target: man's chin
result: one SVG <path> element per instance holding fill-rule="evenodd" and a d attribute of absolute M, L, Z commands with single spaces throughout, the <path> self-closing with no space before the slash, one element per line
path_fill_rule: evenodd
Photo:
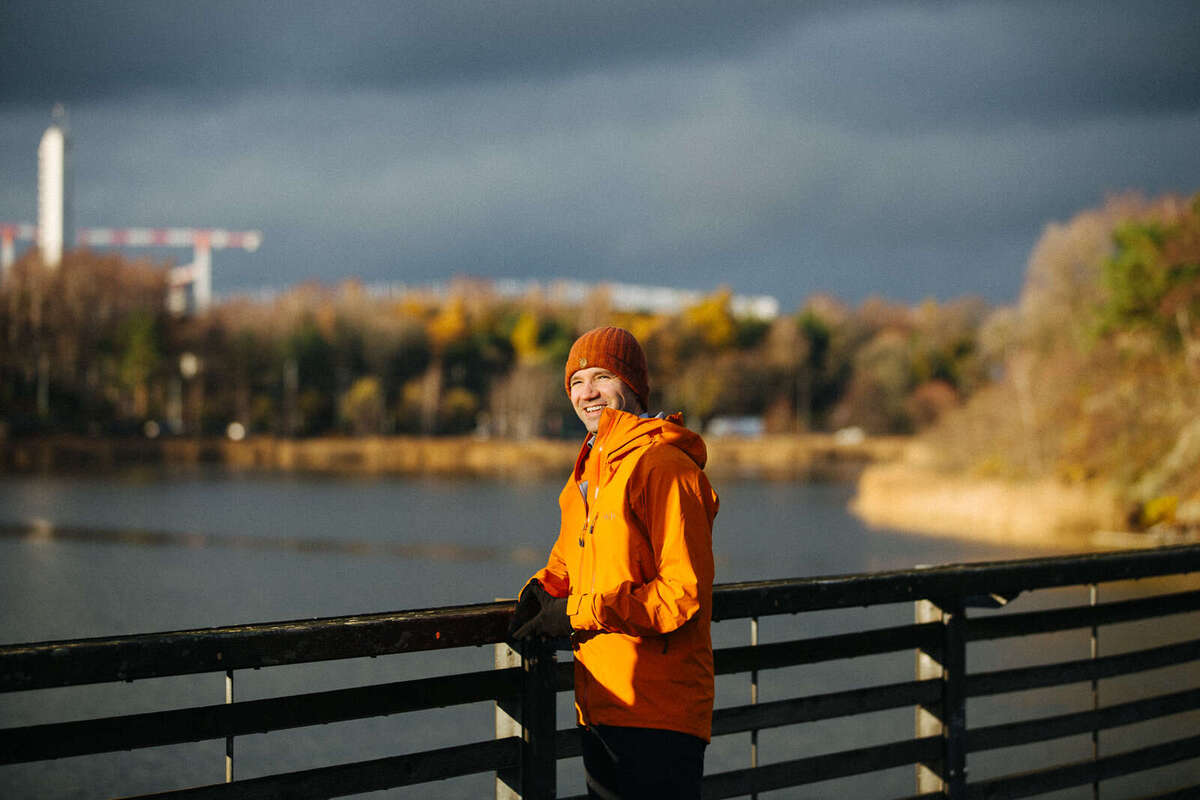
<path fill-rule="evenodd" d="M 579 414 L 577 411 L 577 415 L 589 433 L 597 433 L 599 423 L 601 416 L 600 412 L 594 415 L 584 414 Z"/>

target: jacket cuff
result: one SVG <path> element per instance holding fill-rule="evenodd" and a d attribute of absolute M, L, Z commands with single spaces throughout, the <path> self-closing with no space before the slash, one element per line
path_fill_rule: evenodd
<path fill-rule="evenodd" d="M 580 595 L 569 595 L 567 605 L 567 614 L 572 629 L 579 631 L 585 631 L 602 630 L 603 628 L 595 614 L 593 606 L 595 595 L 591 594 L 582 594 Z"/>
<path fill-rule="evenodd" d="M 562 595 L 556 595 L 547 584 L 547 583 L 536 576 L 543 574 L 539 572 L 524 585 L 518 594 L 518 602 L 526 591 L 535 585 L 539 586 L 545 592 L 552 597 L 562 597 Z"/>

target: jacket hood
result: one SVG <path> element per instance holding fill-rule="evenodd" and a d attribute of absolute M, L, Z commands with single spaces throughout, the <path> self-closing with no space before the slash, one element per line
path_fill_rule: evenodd
<path fill-rule="evenodd" d="M 684 452 L 703 470 L 707 460 L 707 449 L 700 435 L 683 426 L 681 414 L 676 413 L 663 418 L 643 418 L 630 413 L 605 407 L 600 418 L 595 443 L 603 446 L 609 460 L 617 459 L 626 453 L 655 441 L 673 446 Z M 577 473 L 586 457 L 586 445 L 577 464 Z"/>

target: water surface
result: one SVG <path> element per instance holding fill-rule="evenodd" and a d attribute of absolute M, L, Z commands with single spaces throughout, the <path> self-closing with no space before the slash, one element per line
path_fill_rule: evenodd
<path fill-rule="evenodd" d="M 39 641 L 464 604 L 511 596 L 543 561 L 556 533 L 558 481 L 511 482 L 473 479 L 349 478 L 233 472 L 217 469 L 171 469 L 91 476 L 6 476 L 0 483 L 0 642 Z M 713 535 L 719 582 L 863 572 L 931 564 L 1044 555 L 1054 550 L 1016 549 L 867 528 L 845 510 L 852 491 L 847 485 L 726 480 L 717 484 L 722 504 Z M 493 710 L 478 706 L 239 738 L 237 768 L 239 777 L 352 761 L 490 737 Z M 0 797 L 73 797 L 140 793 L 223 780 L 223 742 L 214 742 L 0 768 Z M 214 675 L 0 696 L 0 727 L 223 701 L 223 677 Z M 238 698 L 261 697 L 490 667 L 491 650 L 471 650 L 282 668 L 237 675 Z M 911 710 L 762 733 L 763 760 L 778 760 L 903 737 L 912 730 Z M 912 654 L 764 673 L 761 688 L 763 700 L 911 678 Z M 835 631 L 836 614 L 763 619 L 763 641 Z M 911 770 L 898 770 L 837 789 L 842 796 L 885 796 L 912 793 Z M 491 793 L 490 778 L 478 776 L 388 794 L 407 797 L 477 797 Z M 710 771 L 746 766 L 745 736 L 715 740 L 707 758 Z M 871 609 L 849 624 L 856 628 L 911 620 L 912 608 Z M 719 679 L 718 706 L 746 702 L 746 676 Z M 748 627 L 740 621 L 715 626 L 717 645 L 746 643 Z M 1068 692 L 1037 701 L 1050 709 L 1090 703 L 1090 695 Z M 560 785 L 564 792 L 582 791 L 577 764 L 563 764 Z M 1086 655 L 1086 637 L 1050 645 L 1068 654 Z M 1077 594 L 1047 593 L 1042 603 L 1081 602 Z M 827 797 L 820 786 L 786 796 Z M 562 697 L 560 727 L 569 722 L 568 698 Z M 988 657 L 1002 661 L 1012 654 L 1002 649 Z"/>

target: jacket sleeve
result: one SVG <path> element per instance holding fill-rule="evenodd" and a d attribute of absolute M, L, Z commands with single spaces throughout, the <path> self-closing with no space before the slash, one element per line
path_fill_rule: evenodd
<path fill-rule="evenodd" d="M 563 557 L 564 537 L 560 534 L 551 551 L 546 566 L 534 574 L 526 584 L 526 588 L 534 580 L 538 580 L 547 592 L 556 597 L 564 597 L 568 595 L 570 590 L 570 584 L 567 566 Z"/>
<path fill-rule="evenodd" d="M 643 584 L 626 582 L 606 592 L 573 596 L 568 611 L 572 627 L 578 630 L 600 630 L 642 636 L 670 633 L 684 624 L 698 612 L 702 602 L 710 602 L 714 572 L 712 548 L 712 521 L 717 511 L 717 497 L 702 472 L 689 462 L 690 470 L 669 460 L 652 459 L 644 474 L 644 479 L 628 499 L 645 528 L 653 553 L 657 575 Z"/>

